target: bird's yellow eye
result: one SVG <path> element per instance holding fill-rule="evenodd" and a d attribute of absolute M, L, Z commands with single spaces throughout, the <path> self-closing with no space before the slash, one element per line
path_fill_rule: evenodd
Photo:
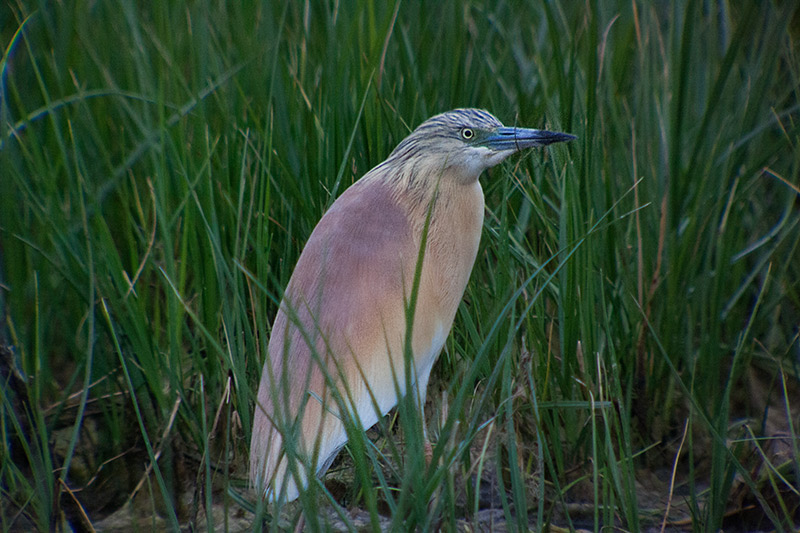
<path fill-rule="evenodd" d="M 466 127 L 461 129 L 461 137 L 465 140 L 470 140 L 474 138 L 474 131 L 470 128 L 466 128 Z"/>

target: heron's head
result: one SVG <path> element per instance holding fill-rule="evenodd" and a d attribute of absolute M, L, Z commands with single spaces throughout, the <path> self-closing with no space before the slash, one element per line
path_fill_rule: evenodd
<path fill-rule="evenodd" d="M 512 154 L 523 149 L 576 139 L 574 135 L 535 129 L 504 126 L 499 120 L 486 111 L 477 109 L 458 109 L 433 116 L 419 126 L 397 146 L 387 161 L 397 165 L 412 164 L 417 172 L 425 170 L 440 174 L 443 169 L 453 169 L 463 181 L 475 181 L 483 171 L 498 164 Z"/>

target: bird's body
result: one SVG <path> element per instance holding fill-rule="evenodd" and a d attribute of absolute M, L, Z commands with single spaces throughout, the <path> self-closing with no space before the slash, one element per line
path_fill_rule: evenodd
<path fill-rule="evenodd" d="M 478 178 L 483 171 L 522 147 L 516 132 L 512 137 L 492 115 L 480 110 L 457 110 L 431 118 L 410 134 L 389 157 L 346 190 L 333 204 L 314 229 L 296 265 L 274 323 L 256 405 L 250 456 L 252 482 L 269 499 L 295 499 L 310 473 L 323 473 L 347 439 L 342 416 L 357 416 L 362 428 L 369 428 L 406 394 L 404 358 L 408 316 L 413 316 L 411 351 L 413 358 L 411 382 L 422 405 L 430 371 L 448 336 L 477 254 L 483 220 L 484 198 Z M 571 136 L 536 130 L 513 130 L 538 133 L 538 145 L 567 139 Z M 421 258 L 416 304 L 409 315 L 407 311 Z M 299 457 L 298 468 L 288 469 L 287 455 Z M 474 136 L 496 136 L 470 143 Z"/>

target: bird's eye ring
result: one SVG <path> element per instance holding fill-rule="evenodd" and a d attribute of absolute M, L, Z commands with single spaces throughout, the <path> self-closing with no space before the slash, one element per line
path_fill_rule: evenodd
<path fill-rule="evenodd" d="M 466 127 L 461 129 L 461 137 L 465 140 L 470 140 L 475 136 L 474 131 L 470 128 L 466 128 Z"/>

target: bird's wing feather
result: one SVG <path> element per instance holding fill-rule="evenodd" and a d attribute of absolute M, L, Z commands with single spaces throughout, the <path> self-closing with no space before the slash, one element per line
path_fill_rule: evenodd
<path fill-rule="evenodd" d="M 273 328 L 264 374 L 274 379 L 262 379 L 259 391 L 259 405 L 255 420 L 251 462 L 258 464 L 256 485 L 264 485 L 276 473 L 278 481 L 285 475 L 286 463 L 278 457 L 282 437 L 273 424 L 286 425 L 277 419 L 292 419 L 303 409 L 301 434 L 316 437 L 322 444 L 317 453 L 319 465 L 323 465 L 346 441 L 345 429 L 334 414 L 341 408 L 330 395 L 330 384 L 347 382 L 350 390 L 339 390 L 349 410 L 359 412 L 365 427 L 371 426 L 377 419 L 369 389 L 376 389 L 376 380 L 385 380 L 386 365 L 379 364 L 395 351 L 401 358 L 404 326 L 404 292 L 413 282 L 413 271 L 403 270 L 403 265 L 414 265 L 417 248 L 405 209 L 394 200 L 391 188 L 379 182 L 364 181 L 351 186 L 331 207 L 317 225 L 302 252 L 289 283 Z M 310 454 L 314 442 L 304 442 L 297 451 Z M 389 399 L 380 402 L 379 410 L 387 410 L 396 402 Z M 292 491 L 297 491 L 291 480 L 287 487 Z M 411 254 L 412 261 L 402 259 L 404 254 Z M 281 383 L 289 384 L 288 389 L 280 387 Z"/>

